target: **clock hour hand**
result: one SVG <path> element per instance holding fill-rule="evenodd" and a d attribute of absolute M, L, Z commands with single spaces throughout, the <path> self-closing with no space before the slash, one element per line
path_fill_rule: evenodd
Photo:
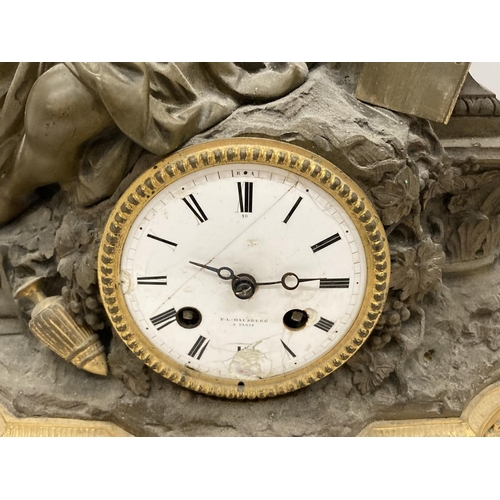
<path fill-rule="evenodd" d="M 189 261 L 189 263 L 210 271 L 217 273 L 218 277 L 224 280 L 231 280 L 235 277 L 233 270 L 228 267 L 225 267 L 217 268 L 206 265 L 191 261 Z"/>

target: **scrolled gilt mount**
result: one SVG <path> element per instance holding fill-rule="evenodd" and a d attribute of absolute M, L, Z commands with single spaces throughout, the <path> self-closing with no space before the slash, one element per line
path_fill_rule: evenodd
<path fill-rule="evenodd" d="M 363 437 L 500 437 L 500 382 L 496 382 L 482 390 L 478 395 L 474 397 L 459 417 L 453 418 L 445 418 L 381 421 L 374 422 L 366 427 L 358 436 Z"/>
<path fill-rule="evenodd" d="M 94 421 L 59 418 L 46 418 L 42 417 L 34 418 L 16 418 L 0 405 L 0 437 L 130 437 L 130 434 L 123 430 L 118 426 L 109 422 Z"/>

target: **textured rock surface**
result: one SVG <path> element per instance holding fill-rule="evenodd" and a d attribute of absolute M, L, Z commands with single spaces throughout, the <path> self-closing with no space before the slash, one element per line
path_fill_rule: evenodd
<path fill-rule="evenodd" d="M 0 245 L 8 248 L 7 274 L 15 286 L 31 274 L 49 276 L 47 289 L 67 296 L 76 316 L 100 332 L 109 352 L 110 377 L 102 378 L 79 370 L 60 359 L 30 334 L 0 337 L 0 402 L 16 415 L 100 419 L 114 422 L 135 435 L 225 435 L 340 436 L 355 435 L 373 420 L 458 416 L 473 396 L 500 376 L 500 263 L 484 267 L 472 272 L 441 276 L 446 260 L 453 262 L 455 255 L 440 244 L 463 222 L 459 211 L 454 208 L 452 193 L 466 198 L 467 189 L 477 189 L 483 178 L 463 179 L 461 171 L 445 167 L 445 153 L 426 122 L 362 104 L 353 97 L 357 65 L 315 67 L 306 83 L 286 97 L 266 105 L 241 107 L 222 123 L 191 140 L 190 144 L 226 137 L 257 136 L 273 138 L 303 146 L 327 158 L 352 176 L 375 202 L 389 235 L 392 256 L 391 295 L 378 326 L 364 347 L 345 365 L 328 377 L 295 393 L 264 401 L 225 401 L 193 393 L 165 380 L 140 364 L 108 330 L 100 331 L 102 315 L 96 302 L 94 258 L 102 224 L 118 196 L 135 177 L 155 160 L 144 156 L 111 199 L 87 210 L 73 210 L 61 193 L 0 231 Z M 465 229 L 462 255 L 480 259 L 497 247 L 485 228 L 485 240 L 490 246 L 469 253 Z M 487 213 L 492 219 L 497 216 L 495 203 Z M 457 214 L 458 220 L 452 223 L 448 213 Z M 440 231 L 441 217 L 448 231 Z"/>
<path fill-rule="evenodd" d="M 385 172 L 394 172 L 405 164 L 411 118 L 380 108 L 369 106 L 357 100 L 353 95 L 355 84 L 355 68 L 321 66 L 311 72 L 308 80 L 298 89 L 281 99 L 266 105 L 241 107 L 219 125 L 189 141 L 187 145 L 223 138 L 251 136 L 266 137 L 292 143 L 318 153 L 332 162 L 361 184 L 365 182 L 377 183 Z"/>

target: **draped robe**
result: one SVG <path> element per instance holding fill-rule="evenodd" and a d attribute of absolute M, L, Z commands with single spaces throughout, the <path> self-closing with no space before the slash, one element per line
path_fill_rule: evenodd
<path fill-rule="evenodd" d="M 82 151 L 76 194 L 79 202 L 84 205 L 92 204 L 112 194 L 127 171 L 143 150 L 162 157 L 178 148 L 192 137 L 222 121 L 241 105 L 268 102 L 284 96 L 302 84 L 307 77 L 309 67 L 304 63 L 64 63 L 78 80 L 103 104 L 117 126 L 114 131 L 89 140 Z M 24 136 L 24 113 L 27 99 L 34 82 L 52 65 L 48 63 L 0 63 L 0 176 L 15 167 L 15 158 Z"/>

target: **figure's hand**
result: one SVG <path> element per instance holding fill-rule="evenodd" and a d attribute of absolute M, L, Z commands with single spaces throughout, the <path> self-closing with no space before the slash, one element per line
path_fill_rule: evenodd
<path fill-rule="evenodd" d="M 189 263 L 210 271 L 217 273 L 218 277 L 224 280 L 232 280 L 235 276 L 233 270 L 228 267 L 225 267 L 217 268 L 205 265 L 191 261 L 189 261 Z"/>

